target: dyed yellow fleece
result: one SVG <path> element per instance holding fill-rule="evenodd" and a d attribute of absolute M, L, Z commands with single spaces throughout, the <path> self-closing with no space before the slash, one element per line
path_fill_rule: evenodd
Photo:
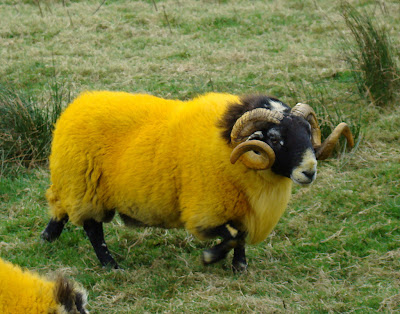
<path fill-rule="evenodd" d="M 76 225 L 82 225 L 85 220 L 91 218 L 101 222 L 107 215 L 107 211 L 115 210 L 151 226 L 174 227 L 183 227 L 196 236 L 202 238 L 201 230 L 218 226 L 230 220 L 238 222 L 248 234 L 247 243 L 256 243 L 264 240 L 276 224 L 287 206 L 291 190 L 291 180 L 274 174 L 271 170 L 256 171 L 249 169 L 240 162 L 233 165 L 229 161 L 232 149 L 222 137 L 218 123 L 230 104 L 240 102 L 240 98 L 234 95 L 210 93 L 188 101 L 168 100 L 148 95 L 101 91 L 84 93 L 69 105 L 56 124 L 50 159 L 51 180 L 52 184 L 47 193 L 52 216 L 58 220 L 68 213 L 70 221 Z"/>
<path fill-rule="evenodd" d="M 28 271 L 24 271 L 19 267 L 0 259 L 0 314 L 31 314 L 44 313 L 62 313 L 59 307 L 54 300 L 54 283 L 41 277 L 37 274 Z"/>

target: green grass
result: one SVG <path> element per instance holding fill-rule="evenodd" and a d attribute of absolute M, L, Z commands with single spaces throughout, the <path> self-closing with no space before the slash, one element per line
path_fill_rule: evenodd
<path fill-rule="evenodd" d="M 14 167 L 0 176 L 0 256 L 24 267 L 46 274 L 60 271 L 79 282 L 88 290 L 91 313 L 198 312 L 270 313 L 350 312 L 367 313 L 381 311 L 389 313 L 400 310 L 400 170 L 400 115 L 398 93 L 381 109 L 359 96 L 357 84 L 342 50 L 341 37 L 353 38 L 344 20 L 342 8 L 329 1 L 251 1 L 245 0 L 203 1 L 107 1 L 99 8 L 101 1 L 50 1 L 27 1 L 0 1 L 0 75 L 22 99 L 27 94 L 27 103 L 44 108 L 52 101 L 63 105 L 82 91 L 89 89 L 102 89 L 145 92 L 164 97 L 186 99 L 211 90 L 238 94 L 255 93 L 272 94 L 293 106 L 297 102 L 307 102 L 316 108 L 320 122 L 326 130 L 343 120 L 349 123 L 359 139 L 356 149 L 346 154 L 341 146 L 334 158 L 319 163 L 318 178 L 310 188 L 294 187 L 290 206 L 273 232 L 262 244 L 247 247 L 249 270 L 242 274 L 233 274 L 230 269 L 230 256 L 226 261 L 206 267 L 200 263 L 201 251 L 215 242 L 201 242 L 183 231 L 146 228 L 129 229 L 117 218 L 105 227 L 106 239 L 110 249 L 125 271 L 102 269 L 82 228 L 68 224 L 60 239 L 51 244 L 40 241 L 40 234 L 49 220 L 45 192 L 49 184 L 49 174 L 45 165 L 27 168 Z M 400 45 L 399 2 L 385 0 L 385 27 L 396 51 Z M 359 11 L 380 15 L 376 1 L 349 1 Z"/>

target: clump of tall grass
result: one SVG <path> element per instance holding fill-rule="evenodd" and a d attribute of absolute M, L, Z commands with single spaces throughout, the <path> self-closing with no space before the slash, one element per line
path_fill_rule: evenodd
<path fill-rule="evenodd" d="M 50 150 L 53 127 L 62 110 L 64 102 L 70 100 L 70 95 L 64 84 L 55 80 L 49 83 L 44 94 L 38 97 L 20 90 L 16 87 L 8 83 L 0 85 L 0 159 L 1 163 L 0 174 L 4 173 L 11 165 L 23 166 L 30 168 L 46 161 Z"/>
<path fill-rule="evenodd" d="M 344 50 L 344 54 L 351 68 L 354 79 L 361 95 L 368 98 L 377 106 L 384 106 L 393 101 L 396 94 L 400 86 L 400 71 L 396 64 L 394 51 L 386 28 L 382 25 L 376 25 L 372 16 L 365 12 L 361 13 L 348 3 L 344 1 L 341 5 L 341 14 L 344 19 L 347 26 L 350 30 L 352 35 L 353 41 L 345 39 Z"/>

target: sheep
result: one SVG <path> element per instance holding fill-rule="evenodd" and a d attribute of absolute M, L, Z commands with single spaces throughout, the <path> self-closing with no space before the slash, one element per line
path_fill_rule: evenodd
<path fill-rule="evenodd" d="M 24 313 L 26 314 L 33 313 L 89 313 L 85 308 L 86 302 L 86 292 L 82 289 L 72 284 L 63 277 L 59 275 L 55 281 L 51 281 L 44 278 L 35 273 L 28 271 L 23 271 L 20 267 L 7 262 L 0 258 L 0 313 L 7 314 Z"/>
<path fill-rule="evenodd" d="M 41 237 L 50 242 L 58 238 L 68 220 L 84 229 L 102 266 L 119 267 L 111 255 L 104 239 L 102 223 L 111 221 L 116 210 L 126 225 L 171 228 L 184 228 L 200 240 L 221 237 L 223 242 L 202 252 L 202 261 L 206 265 L 222 260 L 233 249 L 232 269 L 241 271 L 246 269 L 245 243 L 254 244 L 263 241 L 275 226 L 286 208 L 290 197 L 292 182 L 302 185 L 309 185 L 316 179 L 317 160 L 328 157 L 342 132 L 352 147 L 353 141 L 349 128 L 345 123 L 338 126 L 326 142 L 321 145 L 321 135 L 314 110 L 306 104 L 298 104 L 293 109 L 275 98 L 260 95 L 239 97 L 231 94 L 210 93 L 188 101 L 168 100 L 149 95 L 120 92 L 97 91 L 83 93 L 67 107 L 56 124 L 50 157 L 51 185 L 46 194 L 50 206 L 51 218 Z"/>

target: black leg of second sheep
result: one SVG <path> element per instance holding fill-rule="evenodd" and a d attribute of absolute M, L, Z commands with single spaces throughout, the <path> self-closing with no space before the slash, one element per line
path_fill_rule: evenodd
<path fill-rule="evenodd" d="M 96 255 L 103 267 L 111 267 L 115 269 L 119 269 L 118 265 L 113 258 L 107 247 L 104 237 L 103 227 L 102 222 L 98 222 L 93 219 L 85 220 L 83 227 L 95 251 Z"/>

